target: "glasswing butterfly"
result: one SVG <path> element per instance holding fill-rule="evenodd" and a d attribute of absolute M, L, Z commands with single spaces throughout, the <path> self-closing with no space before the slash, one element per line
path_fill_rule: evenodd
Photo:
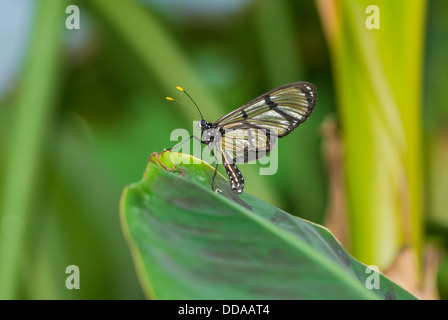
<path fill-rule="evenodd" d="M 214 147 L 221 155 L 223 165 L 230 180 L 232 189 L 238 193 L 242 193 L 244 186 L 244 178 L 235 163 L 244 163 L 267 156 L 274 145 L 276 138 L 282 138 L 288 135 L 311 115 L 317 100 L 317 91 L 315 85 L 307 82 L 294 82 L 276 88 L 267 92 L 229 113 L 213 123 L 205 121 L 199 108 L 195 102 L 185 90 L 180 87 L 176 88 L 184 92 L 195 105 L 201 117 L 200 127 L 201 131 L 201 140 L 193 135 L 187 141 L 194 137 L 208 146 L 215 159 L 215 169 L 211 184 L 212 191 L 218 167 L 218 160 L 213 151 Z M 167 96 L 168 100 L 175 101 L 189 107 L 184 104 Z"/>

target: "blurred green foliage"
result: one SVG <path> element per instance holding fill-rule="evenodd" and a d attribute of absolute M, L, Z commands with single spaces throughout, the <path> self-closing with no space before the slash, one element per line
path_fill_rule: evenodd
<path fill-rule="evenodd" d="M 238 9 L 219 14 L 198 10 L 183 11 L 182 6 L 166 4 L 165 11 L 147 1 L 113 0 L 77 1 L 81 11 L 81 30 L 66 30 L 64 23 L 66 2 L 55 0 L 41 1 L 33 6 L 33 21 L 23 62 L 13 89 L 0 97 L 0 189 L 2 236 L 0 240 L 0 282 L 0 298 L 59 299 L 124 299 L 143 298 L 129 251 L 123 239 L 118 214 L 118 203 L 123 186 L 140 179 L 150 153 L 172 146 L 175 142 L 169 140 L 170 132 L 177 127 L 191 130 L 191 121 L 197 117 L 187 109 L 165 101 L 167 95 L 183 99 L 175 89 L 176 84 L 186 88 L 198 103 L 207 119 L 212 121 L 273 87 L 292 81 L 305 80 L 316 84 L 320 98 L 312 117 L 294 133 L 279 142 L 279 170 L 275 176 L 258 176 L 258 166 L 241 166 L 247 182 L 246 191 L 289 212 L 318 223 L 323 223 L 328 203 L 328 178 L 322 155 L 321 123 L 329 115 L 337 115 L 330 57 L 314 2 L 282 1 L 248 1 Z M 446 125 L 448 103 L 443 85 L 446 81 L 446 42 L 446 0 L 428 1 L 428 21 L 424 83 L 425 148 Z M 65 268 L 72 264 L 78 265 L 81 272 L 81 290 L 67 290 Z M 444 187 L 427 180 L 426 193 Z M 437 215 L 446 219 L 448 207 L 438 206 Z M 432 163 L 431 152 L 426 152 L 426 169 Z M 18 220 L 4 219 L 12 214 L 19 216 Z M 447 142 L 439 139 L 440 146 Z M 440 168 L 429 167 L 436 172 Z"/>

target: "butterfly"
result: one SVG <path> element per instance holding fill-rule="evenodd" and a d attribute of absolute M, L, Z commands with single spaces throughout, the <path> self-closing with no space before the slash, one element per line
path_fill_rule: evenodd
<path fill-rule="evenodd" d="M 238 194 L 242 193 L 245 185 L 243 176 L 235 163 L 244 163 L 261 158 L 269 154 L 275 144 L 277 138 L 283 138 L 289 134 L 310 116 L 316 104 L 317 98 L 317 91 L 314 84 L 307 82 L 294 82 L 276 88 L 261 95 L 222 117 L 214 123 L 205 121 L 199 108 L 195 102 L 182 87 L 176 88 L 185 93 L 195 105 L 201 117 L 200 127 L 201 131 L 201 139 L 194 137 L 210 148 L 211 153 L 215 159 L 215 170 L 211 182 L 211 187 L 214 191 L 214 181 L 218 168 L 218 160 L 212 149 L 216 149 L 222 158 L 222 163 L 230 180 L 231 188 Z M 167 96 L 167 100 L 173 100 L 187 106 Z"/>

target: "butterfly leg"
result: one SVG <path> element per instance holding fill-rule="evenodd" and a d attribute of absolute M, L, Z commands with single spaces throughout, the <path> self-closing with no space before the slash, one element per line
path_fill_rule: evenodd
<path fill-rule="evenodd" d="M 215 160 L 215 170 L 212 178 L 211 185 L 212 191 L 214 191 L 215 190 L 213 184 L 214 184 L 214 180 L 216 176 L 218 167 L 218 160 L 212 149 L 210 149 L 210 151 Z"/>
<path fill-rule="evenodd" d="M 164 152 L 166 151 L 170 151 L 175 148 L 180 148 L 184 143 L 189 141 L 193 138 L 194 138 L 202 143 L 205 143 L 205 141 L 203 141 L 194 135 L 193 135 L 188 138 L 188 139 L 183 141 L 179 144 L 172 147 L 164 150 Z"/>

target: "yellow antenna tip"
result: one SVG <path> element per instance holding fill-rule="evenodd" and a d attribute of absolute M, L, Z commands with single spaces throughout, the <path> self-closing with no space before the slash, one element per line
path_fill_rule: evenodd
<path fill-rule="evenodd" d="M 178 86 L 176 86 L 176 90 L 177 89 L 181 91 L 185 91 L 182 87 Z"/>
<path fill-rule="evenodd" d="M 167 100 L 173 101 L 173 98 L 170 97 L 166 97 Z"/>

